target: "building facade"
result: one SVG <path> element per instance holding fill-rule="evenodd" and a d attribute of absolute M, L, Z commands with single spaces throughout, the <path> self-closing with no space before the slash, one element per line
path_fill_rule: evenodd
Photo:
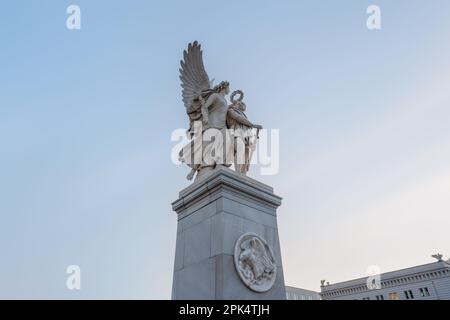
<path fill-rule="evenodd" d="M 450 300 L 450 262 L 441 260 L 436 262 L 399 270 L 380 274 L 378 278 L 370 277 L 361 278 L 333 284 L 322 285 L 320 294 L 323 300 Z"/>
<path fill-rule="evenodd" d="M 321 300 L 320 295 L 319 293 L 314 291 L 305 289 L 287 286 L 286 287 L 286 299 L 289 300 Z"/>

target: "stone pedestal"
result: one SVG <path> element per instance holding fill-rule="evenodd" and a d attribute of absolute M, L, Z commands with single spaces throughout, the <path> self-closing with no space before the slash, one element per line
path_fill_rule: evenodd
<path fill-rule="evenodd" d="M 180 192 L 179 197 L 172 205 L 178 216 L 177 237 L 172 295 L 172 299 L 286 299 L 281 256 L 277 225 L 276 210 L 281 203 L 281 198 L 275 195 L 272 188 L 255 180 L 223 167 L 216 169 Z M 241 236 L 249 232 L 263 240 L 252 242 L 258 244 L 265 243 L 270 249 L 273 263 L 271 268 L 273 284 L 269 290 L 264 292 L 258 292 L 251 288 L 242 281 L 235 264 L 235 249 L 239 251 L 240 247 L 235 244 Z"/>

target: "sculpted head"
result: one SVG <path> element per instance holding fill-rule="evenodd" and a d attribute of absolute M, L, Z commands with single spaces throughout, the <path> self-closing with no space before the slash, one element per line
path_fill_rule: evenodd
<path fill-rule="evenodd" d="M 227 81 L 223 81 L 216 85 L 213 90 L 218 93 L 225 93 L 223 94 L 228 95 L 230 91 L 229 84 L 229 82 Z"/>
<path fill-rule="evenodd" d="M 245 103 L 240 101 L 241 102 L 238 102 L 236 103 L 238 108 L 240 108 L 238 109 L 244 112 L 246 111 L 246 105 Z"/>

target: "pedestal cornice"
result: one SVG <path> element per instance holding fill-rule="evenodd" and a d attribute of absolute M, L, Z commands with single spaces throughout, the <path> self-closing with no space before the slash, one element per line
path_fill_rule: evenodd
<path fill-rule="evenodd" d="M 222 191 L 230 191 L 234 193 L 238 193 L 255 199 L 275 209 L 281 205 L 282 198 L 273 193 L 273 188 L 258 181 L 224 167 L 219 167 L 198 181 L 196 181 L 191 185 L 180 191 L 178 199 L 172 203 L 172 209 L 179 214 L 185 210 L 183 209 L 190 207 L 195 203 L 202 200 L 202 199 L 216 195 Z"/>

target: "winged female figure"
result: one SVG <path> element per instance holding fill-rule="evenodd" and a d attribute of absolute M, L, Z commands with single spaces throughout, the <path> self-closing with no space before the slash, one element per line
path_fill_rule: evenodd
<path fill-rule="evenodd" d="M 262 126 L 254 124 L 248 120 L 245 114 L 246 107 L 242 100 L 243 92 L 239 90 L 235 91 L 231 97 L 232 104 L 228 106 L 226 98 L 230 91 L 230 85 L 226 80 L 213 87 L 204 66 L 201 45 L 196 41 L 189 44 L 187 50 L 184 51 L 180 70 L 180 76 L 182 91 L 182 98 L 189 120 L 188 138 L 192 140 L 179 152 L 179 160 L 192 168 L 186 179 L 191 180 L 197 172 L 198 177 L 220 165 L 228 167 L 234 162 L 236 172 L 246 175 L 258 136 L 253 134 L 253 129 L 262 130 Z M 240 96 L 237 100 L 233 100 L 236 93 Z"/>
<path fill-rule="evenodd" d="M 233 158 L 233 146 L 227 130 L 226 122 L 228 109 L 227 102 L 225 98 L 229 93 L 229 84 L 226 80 L 211 88 L 211 83 L 204 67 L 201 48 L 197 41 L 188 45 L 188 49 L 184 51 L 183 58 L 181 62 L 180 75 L 182 90 L 182 99 L 189 118 L 190 125 L 188 131 L 188 137 L 192 140 L 179 152 L 179 157 L 180 161 L 187 164 L 192 170 L 187 177 L 189 181 L 194 177 L 195 173 L 199 174 L 213 168 L 217 165 L 231 166 Z"/>

